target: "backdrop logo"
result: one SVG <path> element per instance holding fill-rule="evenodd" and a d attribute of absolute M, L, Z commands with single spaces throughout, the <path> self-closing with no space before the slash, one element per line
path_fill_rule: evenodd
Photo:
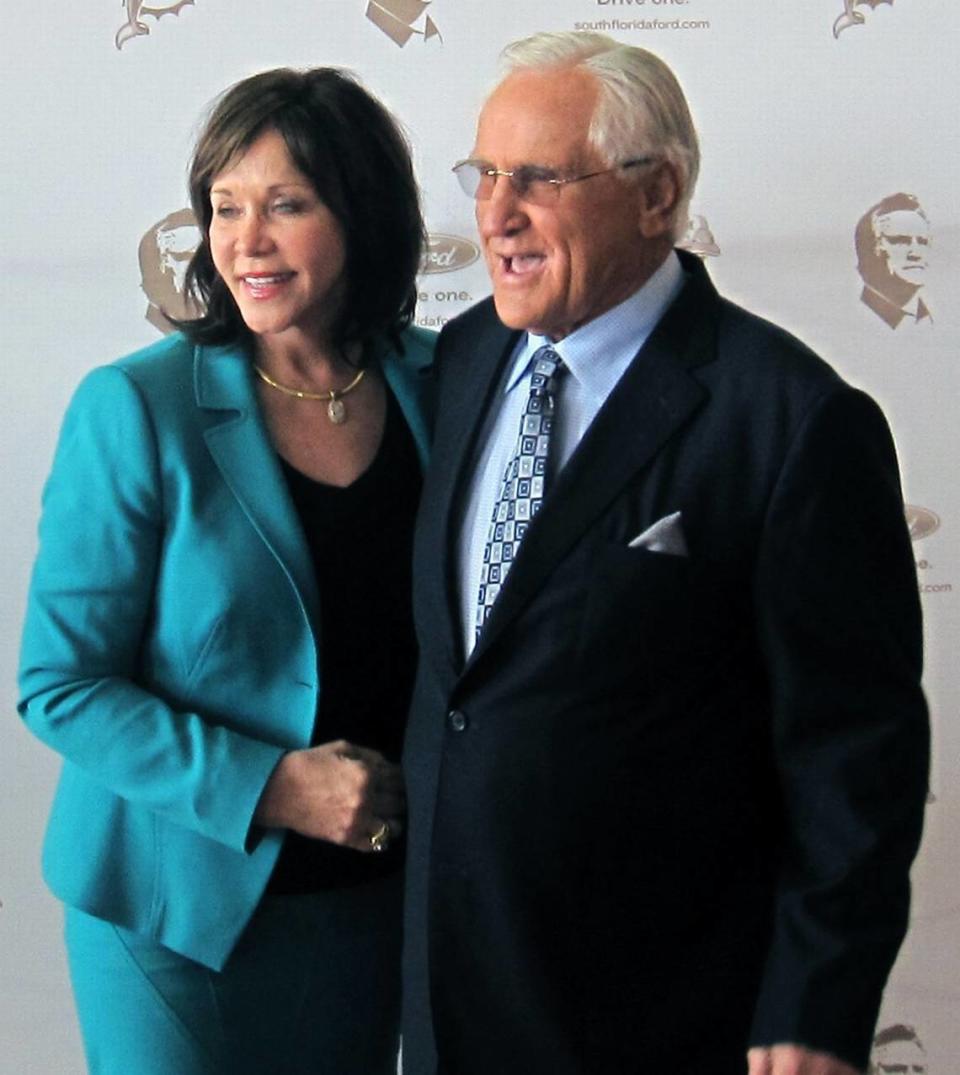
<path fill-rule="evenodd" d="M 421 36 L 425 42 L 434 37 L 442 39 L 438 28 L 430 16 L 424 14 L 430 5 L 431 0 L 370 0 L 366 10 L 366 17 L 400 47 L 405 46 L 412 36 Z M 422 27 L 416 25 L 423 16 Z"/>
<path fill-rule="evenodd" d="M 722 252 L 717 244 L 708 222 L 704 216 L 698 214 L 690 218 L 682 238 L 677 242 L 676 246 L 700 257 L 719 256 Z"/>
<path fill-rule="evenodd" d="M 422 255 L 420 267 L 420 274 L 444 273 L 462 269 L 474 263 L 479 257 L 480 251 L 476 244 L 468 239 L 458 236 L 440 233 L 428 235 L 428 244 Z"/>
<path fill-rule="evenodd" d="M 165 334 L 174 331 L 176 327 L 169 318 L 181 320 L 198 317 L 200 311 L 186 292 L 185 279 L 188 265 L 200 241 L 200 231 L 192 211 L 185 208 L 173 212 L 151 226 L 141 238 L 138 251 L 142 288 L 149 302 L 144 317 L 156 328 Z"/>
<path fill-rule="evenodd" d="M 929 220 L 918 199 L 912 194 L 897 192 L 884 197 L 865 212 L 856 225 L 854 239 L 857 258 L 857 269 L 863 282 L 861 301 L 893 330 L 904 324 L 915 326 L 933 324 L 925 290 L 928 256 L 931 241 Z"/>
<path fill-rule="evenodd" d="M 842 31 L 849 27 L 864 24 L 866 20 L 864 13 L 854 10 L 858 7 L 867 6 L 874 9 L 881 4 L 893 5 L 894 0 L 844 0 L 844 12 L 834 21 L 833 33 L 836 39 Z"/>
<path fill-rule="evenodd" d="M 148 35 L 150 31 L 149 25 L 142 20 L 145 15 L 158 19 L 167 14 L 178 15 L 182 8 L 194 5 L 195 0 L 171 0 L 171 2 L 157 2 L 147 3 L 143 0 L 124 0 L 127 20 L 120 28 L 115 37 L 115 43 L 118 50 L 122 48 L 123 44 L 134 37 Z"/>
<path fill-rule="evenodd" d="M 906 1024 L 895 1024 L 884 1028 L 877 1033 L 873 1041 L 870 1071 L 882 1075 L 889 1073 L 905 1073 L 909 1072 L 913 1075 L 926 1075 L 928 1068 L 925 1048 L 915 1028 Z"/>
<path fill-rule="evenodd" d="M 923 507 L 908 504 L 904 506 L 906 519 L 910 537 L 913 542 L 922 539 L 937 531 L 940 526 L 940 519 L 935 513 Z"/>

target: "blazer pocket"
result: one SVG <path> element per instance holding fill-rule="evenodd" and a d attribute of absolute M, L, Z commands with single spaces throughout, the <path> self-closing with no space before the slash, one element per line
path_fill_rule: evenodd
<path fill-rule="evenodd" d="M 634 546 L 611 542 L 601 549 L 594 562 L 597 581 L 608 584 L 619 584 L 628 588 L 627 604 L 631 605 L 636 595 L 645 594 L 651 598 L 671 596 L 671 605 L 685 592 L 698 567 L 698 561 L 690 557 L 667 551 L 651 550 L 643 546 Z"/>
<path fill-rule="evenodd" d="M 697 572 L 697 563 L 689 558 L 610 542 L 600 549 L 593 558 L 581 627 L 578 654 L 585 668 L 601 667 L 608 676 L 645 674 L 663 665 L 665 658 L 674 653 L 683 632 L 683 622 L 691 607 L 691 592 Z"/>
<path fill-rule="evenodd" d="M 187 667 L 184 685 L 184 693 L 188 694 L 195 685 L 201 673 L 209 655 L 221 637 L 225 626 L 226 616 L 221 614 L 214 622 L 192 661 Z"/>

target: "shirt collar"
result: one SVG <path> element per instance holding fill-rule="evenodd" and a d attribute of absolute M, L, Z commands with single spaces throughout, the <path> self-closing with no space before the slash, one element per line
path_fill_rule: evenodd
<path fill-rule="evenodd" d="M 919 288 L 902 307 L 904 313 L 909 316 L 917 320 L 921 319 L 925 311 L 925 307 L 922 301 L 921 292 Z"/>
<path fill-rule="evenodd" d="M 505 394 L 509 393 L 526 374 L 532 356 L 542 346 L 549 345 L 561 356 L 569 372 L 589 394 L 603 400 L 625 371 L 683 285 L 684 275 L 677 253 L 673 250 L 665 261 L 639 289 L 618 305 L 580 327 L 555 344 L 547 337 L 526 333 L 519 341 L 514 362 L 505 387 Z"/>

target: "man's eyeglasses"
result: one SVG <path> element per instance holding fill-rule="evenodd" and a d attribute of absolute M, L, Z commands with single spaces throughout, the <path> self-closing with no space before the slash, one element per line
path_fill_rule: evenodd
<path fill-rule="evenodd" d="M 465 194 L 479 201 L 487 200 L 492 197 L 497 177 L 502 176 L 508 179 L 512 189 L 518 198 L 530 204 L 542 206 L 557 203 L 563 186 L 624 169 L 652 163 L 657 157 L 649 155 L 628 160 L 609 168 L 571 177 L 562 177 L 554 170 L 533 165 L 523 165 L 511 170 L 501 170 L 484 161 L 470 159 L 459 162 L 452 168 Z"/>

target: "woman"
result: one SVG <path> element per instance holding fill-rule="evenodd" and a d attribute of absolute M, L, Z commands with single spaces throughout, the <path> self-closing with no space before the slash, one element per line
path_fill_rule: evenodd
<path fill-rule="evenodd" d="M 186 1075 L 203 1072 L 394 1075 L 398 1035 L 399 879 L 404 802 L 397 763 L 415 656 L 409 601 L 411 528 L 426 449 L 429 337 L 410 327 L 423 230 L 407 146 L 387 112 L 348 76 L 333 69 L 271 71 L 238 83 L 219 100 L 198 143 L 190 174 L 191 200 L 203 237 L 188 274 L 205 313 L 175 336 L 86 376 L 68 410 L 47 488 L 23 642 L 20 710 L 31 730 L 64 756 L 64 766 L 44 849 L 45 877 L 65 905 L 68 956 L 89 1067 L 95 1073 Z"/>

